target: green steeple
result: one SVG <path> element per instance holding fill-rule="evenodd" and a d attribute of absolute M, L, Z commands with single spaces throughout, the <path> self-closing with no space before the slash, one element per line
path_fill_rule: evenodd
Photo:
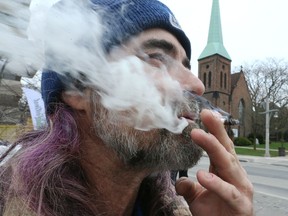
<path fill-rule="evenodd" d="M 209 32 L 208 40 L 207 44 L 205 48 L 201 54 L 198 60 L 211 56 L 215 54 L 218 54 L 224 57 L 229 60 L 231 60 L 231 59 L 223 44 L 222 31 L 220 13 L 219 0 L 213 0 L 212 10 L 211 14 Z"/>

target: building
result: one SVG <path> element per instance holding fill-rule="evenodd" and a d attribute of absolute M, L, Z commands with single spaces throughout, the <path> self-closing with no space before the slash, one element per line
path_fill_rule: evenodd
<path fill-rule="evenodd" d="M 209 32 L 207 44 L 198 59 L 198 76 L 203 82 L 206 89 L 204 95 L 212 104 L 232 114 L 232 116 L 240 121 L 239 126 L 233 126 L 235 136 L 247 136 L 251 131 L 252 107 L 252 103 L 248 88 L 243 71 L 231 74 L 231 64 L 232 60 L 225 47 L 223 42 L 221 21 L 220 12 L 219 0 L 213 0 L 210 22 Z"/>

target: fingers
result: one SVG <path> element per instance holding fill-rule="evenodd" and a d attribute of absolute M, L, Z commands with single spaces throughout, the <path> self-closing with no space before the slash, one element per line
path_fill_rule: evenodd
<path fill-rule="evenodd" d="M 206 151 L 209 157 L 211 165 L 210 167 L 210 171 L 217 175 L 221 178 L 229 183 L 236 185 L 241 187 L 247 183 L 248 181 L 246 173 L 238 160 L 236 155 L 229 153 L 223 145 L 217 140 L 215 136 L 204 131 L 199 129 L 197 129 L 192 131 L 192 137 L 195 142 Z"/>
<path fill-rule="evenodd" d="M 197 196 L 204 190 L 202 186 L 198 183 L 192 181 L 188 178 L 187 177 L 183 177 L 177 180 L 175 185 L 176 191 L 179 195 L 183 196 L 187 202 L 188 203 L 192 203 Z"/>
<path fill-rule="evenodd" d="M 211 165 L 210 167 L 210 171 L 229 183 L 242 187 L 249 182 L 246 173 L 240 163 L 238 159 L 231 141 L 227 134 L 223 125 L 221 121 L 215 117 L 211 111 L 204 110 L 201 115 L 203 122 L 207 127 L 211 133 L 207 133 L 200 129 L 196 129 L 192 130 L 191 134 L 193 141 L 206 151 L 209 157 Z"/>
<path fill-rule="evenodd" d="M 242 196 L 240 192 L 238 191 L 236 187 L 224 181 L 217 176 L 212 173 L 209 173 L 205 171 L 198 171 L 197 174 L 197 178 L 200 184 L 207 189 L 207 190 L 216 194 L 222 199 L 226 202 L 232 204 Z"/>
<path fill-rule="evenodd" d="M 188 178 L 184 177 L 181 178 L 176 181 L 176 192 L 180 195 L 184 197 L 188 204 L 190 204 L 199 196 L 206 190 L 213 193 L 223 200 L 233 208 L 239 207 L 239 202 L 245 202 L 249 203 L 249 199 L 247 200 L 243 199 L 243 195 L 235 186 L 228 183 L 224 181 L 220 178 L 212 173 L 207 172 L 200 169 L 197 173 L 197 178 L 199 183 L 193 181 Z M 250 195 L 253 193 L 253 188 L 250 188 L 249 191 Z"/>
<path fill-rule="evenodd" d="M 227 154 L 227 150 L 225 148 L 216 138 L 216 137 L 211 134 L 207 133 L 204 131 L 200 129 L 193 129 L 191 133 L 192 138 L 194 141 L 196 143 L 207 152 L 208 155 L 212 164 L 217 167 L 219 168 L 223 168 L 227 167 L 228 164 L 230 164 L 232 159 L 230 154 Z"/>
<path fill-rule="evenodd" d="M 209 191 L 215 194 L 228 204 L 232 209 L 236 209 L 240 207 L 238 206 L 243 206 L 252 205 L 253 193 L 253 187 L 251 183 L 246 184 L 246 189 L 244 192 L 242 187 L 241 190 L 233 185 L 226 182 L 214 174 L 203 171 L 202 172 L 201 170 L 197 172 L 197 178 L 200 184 L 204 187 Z M 251 209 L 253 209 L 252 206 Z"/>
<path fill-rule="evenodd" d="M 176 183 L 176 192 L 180 195 L 184 197 L 188 204 L 190 208 L 191 214 L 204 215 L 253 215 L 253 189 L 248 192 L 244 193 L 237 188 L 233 185 L 226 182 L 214 174 L 203 171 L 197 171 L 197 178 L 199 183 L 196 183 L 187 178 L 180 178 Z"/>
<path fill-rule="evenodd" d="M 235 152 L 233 143 L 227 133 L 221 120 L 210 111 L 204 109 L 201 113 L 201 119 L 204 125 L 210 131 L 208 133 L 200 129 L 192 129 L 191 136 L 193 141 L 206 151 L 209 157 L 211 165 L 210 166 L 210 173 L 203 171 L 197 171 L 197 177 L 199 184 L 195 183 L 181 182 L 186 184 L 183 184 L 178 191 L 182 192 L 184 197 L 190 205 L 190 209 L 194 200 L 202 196 L 201 203 L 207 201 L 215 200 L 222 201 L 226 207 L 234 212 L 239 212 L 244 211 L 243 206 L 250 206 L 246 209 L 252 209 L 253 189 L 252 183 L 250 182 L 244 169 L 240 163 Z M 186 188 L 188 190 L 190 186 L 190 192 L 180 191 Z M 227 215 L 234 215 L 232 212 Z"/>
<path fill-rule="evenodd" d="M 212 166 L 211 169 L 218 168 L 224 168 L 228 165 L 232 163 L 238 163 L 237 155 L 234 149 L 234 145 L 227 133 L 222 122 L 212 111 L 208 110 L 203 110 L 201 113 L 201 119 L 203 123 L 209 131 L 209 134 L 202 130 L 198 129 L 192 130 L 191 135 L 193 140 L 206 151 L 209 156 L 210 160 Z"/>
<path fill-rule="evenodd" d="M 239 206 L 240 202 L 247 202 L 247 206 L 250 202 L 249 198 L 253 192 L 253 188 L 249 188 L 249 196 L 247 196 L 247 200 L 243 199 L 243 195 L 235 186 L 228 183 L 224 181 L 220 178 L 212 173 L 207 172 L 200 169 L 197 173 L 197 178 L 199 183 L 193 181 L 187 177 L 183 177 L 177 180 L 175 186 L 177 194 L 184 197 L 184 198 L 190 206 L 201 194 L 207 192 L 207 191 L 211 192 L 226 203 L 231 207 L 237 209 Z"/>
<path fill-rule="evenodd" d="M 201 118 L 202 122 L 205 126 L 208 129 L 209 133 L 213 134 L 218 140 L 226 149 L 228 151 L 232 153 L 234 153 L 234 145 L 227 133 L 225 128 L 224 127 L 223 123 L 220 119 L 218 115 L 217 115 L 213 112 L 209 110 L 203 110 L 201 113 Z"/>

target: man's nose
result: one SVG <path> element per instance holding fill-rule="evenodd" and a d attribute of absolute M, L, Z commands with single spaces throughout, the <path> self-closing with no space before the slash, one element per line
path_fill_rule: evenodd
<path fill-rule="evenodd" d="M 205 87 L 202 81 L 196 76 L 188 69 L 184 69 L 183 73 L 181 73 L 182 75 L 178 77 L 178 80 L 182 88 L 188 91 L 194 92 L 199 95 L 203 95 L 204 91 L 205 91 Z"/>

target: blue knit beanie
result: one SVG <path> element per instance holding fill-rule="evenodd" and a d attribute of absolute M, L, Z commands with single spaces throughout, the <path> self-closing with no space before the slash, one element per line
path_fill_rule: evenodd
<path fill-rule="evenodd" d="M 108 53 L 114 46 L 118 46 L 129 39 L 134 36 L 148 29 L 155 28 L 160 28 L 166 30 L 175 36 L 183 47 L 188 58 L 191 59 L 191 52 L 190 41 L 183 31 L 172 13 L 167 6 L 157 0 L 90 0 L 92 8 L 97 11 L 100 11 L 102 21 L 106 29 L 102 39 L 103 49 Z M 59 78 L 59 74 L 50 70 L 44 69 L 42 75 L 42 82 L 41 87 L 42 95 L 46 109 L 48 115 L 53 113 L 55 109 L 55 104 L 61 100 L 61 93 L 65 88 L 64 84 Z"/>

